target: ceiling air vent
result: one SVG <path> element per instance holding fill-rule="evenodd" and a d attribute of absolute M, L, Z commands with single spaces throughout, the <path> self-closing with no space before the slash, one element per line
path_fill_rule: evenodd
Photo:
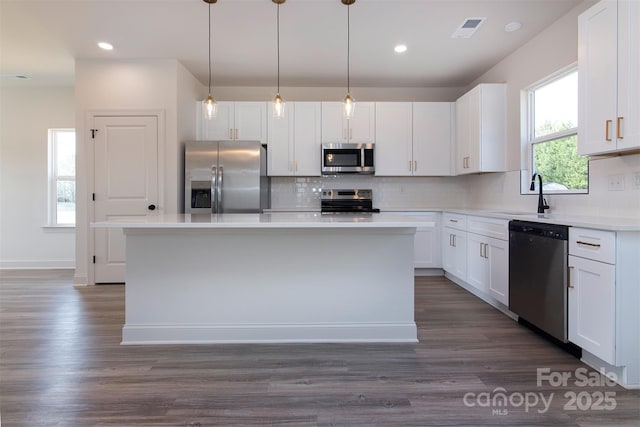
<path fill-rule="evenodd" d="M 456 30 L 452 35 L 452 38 L 470 38 L 486 19 L 486 17 L 472 17 L 470 18 L 466 18 L 464 21 Z"/>

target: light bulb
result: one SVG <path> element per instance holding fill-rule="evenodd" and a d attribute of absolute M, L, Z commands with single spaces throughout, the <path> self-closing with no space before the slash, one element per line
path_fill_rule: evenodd
<path fill-rule="evenodd" d="M 278 118 L 283 118 L 285 115 L 286 108 L 286 103 L 279 93 L 279 91 L 274 98 L 272 106 L 273 112 L 273 117 Z"/>
<path fill-rule="evenodd" d="M 344 117 L 347 118 L 352 118 L 354 115 L 355 105 L 355 101 L 352 97 L 350 93 L 348 92 L 344 100 Z"/>
<path fill-rule="evenodd" d="M 204 116 L 209 120 L 216 118 L 217 114 L 217 109 L 218 105 L 216 101 L 215 101 L 210 93 L 207 97 L 203 102 Z"/>

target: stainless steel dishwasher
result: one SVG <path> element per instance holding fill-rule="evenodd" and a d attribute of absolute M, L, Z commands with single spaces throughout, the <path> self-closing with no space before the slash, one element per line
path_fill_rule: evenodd
<path fill-rule="evenodd" d="M 568 227 L 557 225 L 514 220 L 509 222 L 509 309 L 521 319 L 564 343 L 568 342 L 567 323 L 567 308 L 568 254 Z"/>

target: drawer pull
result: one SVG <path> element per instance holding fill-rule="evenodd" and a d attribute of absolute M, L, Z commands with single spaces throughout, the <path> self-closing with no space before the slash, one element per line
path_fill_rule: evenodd
<path fill-rule="evenodd" d="M 594 247 L 601 247 L 601 244 L 587 242 L 581 241 L 577 241 L 576 243 L 580 245 L 584 245 Z"/>
<path fill-rule="evenodd" d="M 449 220 L 449 221 L 454 223 L 458 223 L 458 220 L 452 219 Z"/>

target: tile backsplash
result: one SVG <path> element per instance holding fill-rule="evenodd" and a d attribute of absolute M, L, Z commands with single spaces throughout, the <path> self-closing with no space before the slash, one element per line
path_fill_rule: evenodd
<path fill-rule="evenodd" d="M 337 176 L 307 177 L 273 177 L 271 181 L 271 204 L 273 209 L 290 208 L 320 208 L 320 197 L 323 189 L 339 189 L 344 188 L 373 189 L 373 206 L 382 209 L 395 209 L 438 208 L 447 207 L 465 208 L 467 199 L 467 177 L 375 177 L 359 175 L 339 175 Z"/>

